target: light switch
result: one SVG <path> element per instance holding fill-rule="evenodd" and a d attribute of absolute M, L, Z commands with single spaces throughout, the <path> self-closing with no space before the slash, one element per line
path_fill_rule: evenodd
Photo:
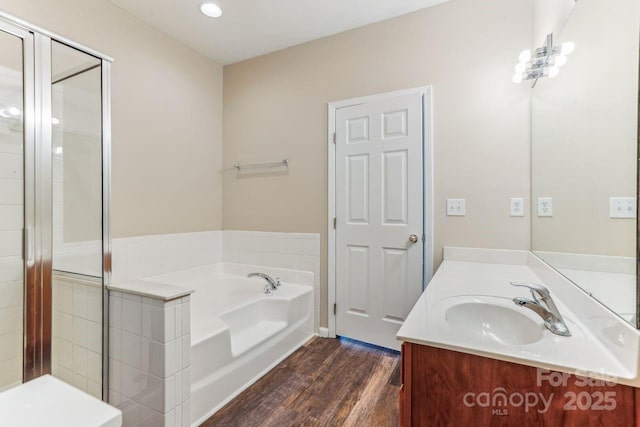
<path fill-rule="evenodd" d="M 637 209 L 637 205 L 636 198 L 632 197 L 611 197 L 610 202 L 609 209 L 610 207 L 609 218 L 636 218 Z"/>
<path fill-rule="evenodd" d="M 552 217 L 553 213 L 552 198 L 550 197 L 541 197 L 537 199 L 537 211 L 538 217 Z"/>
<path fill-rule="evenodd" d="M 511 198 L 510 201 L 510 216 L 513 217 L 523 217 L 524 215 L 524 198 Z"/>
<path fill-rule="evenodd" d="M 465 199 L 447 199 L 447 216 L 465 216 L 466 212 Z"/>

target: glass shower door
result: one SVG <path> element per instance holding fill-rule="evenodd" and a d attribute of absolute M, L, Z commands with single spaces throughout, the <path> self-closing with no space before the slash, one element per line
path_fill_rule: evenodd
<path fill-rule="evenodd" d="M 3 31 L 0 26 L 0 392 L 21 383 L 23 378 L 23 336 L 25 264 L 23 260 L 23 230 L 25 226 L 25 175 L 24 171 L 25 159 L 25 125 L 24 116 L 25 108 L 24 83 L 25 79 L 23 54 L 24 52 L 23 39 Z"/>

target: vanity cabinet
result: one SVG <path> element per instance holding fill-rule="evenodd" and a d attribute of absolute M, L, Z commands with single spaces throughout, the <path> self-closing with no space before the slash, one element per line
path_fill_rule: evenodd
<path fill-rule="evenodd" d="M 550 426 L 640 426 L 640 393 L 633 387 L 511 363 L 459 352 L 405 342 L 402 346 L 400 405 L 400 427 L 439 426 Z"/>

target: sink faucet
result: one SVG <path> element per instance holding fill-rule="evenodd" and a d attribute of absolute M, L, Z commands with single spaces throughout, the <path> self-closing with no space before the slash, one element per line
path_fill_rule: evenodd
<path fill-rule="evenodd" d="M 548 289 L 542 285 L 534 283 L 523 283 L 509 282 L 513 286 L 528 288 L 531 292 L 533 300 L 517 297 L 512 299 L 516 305 L 530 309 L 539 315 L 544 321 L 545 327 L 553 333 L 562 336 L 571 336 L 569 329 L 553 300 Z"/>
<path fill-rule="evenodd" d="M 248 278 L 255 277 L 259 277 L 267 281 L 267 285 L 265 285 L 265 294 L 271 294 L 272 291 L 277 289 L 281 285 L 279 277 L 273 278 L 265 273 L 255 272 L 247 275 Z"/>

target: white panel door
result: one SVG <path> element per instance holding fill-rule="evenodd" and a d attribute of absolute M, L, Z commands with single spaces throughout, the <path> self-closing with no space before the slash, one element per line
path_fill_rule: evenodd
<path fill-rule="evenodd" d="M 395 338 L 397 331 L 422 292 L 423 237 L 423 133 L 422 94 L 416 93 L 338 109 L 336 117 L 336 334 L 393 349 L 399 349 L 400 344 Z"/>

